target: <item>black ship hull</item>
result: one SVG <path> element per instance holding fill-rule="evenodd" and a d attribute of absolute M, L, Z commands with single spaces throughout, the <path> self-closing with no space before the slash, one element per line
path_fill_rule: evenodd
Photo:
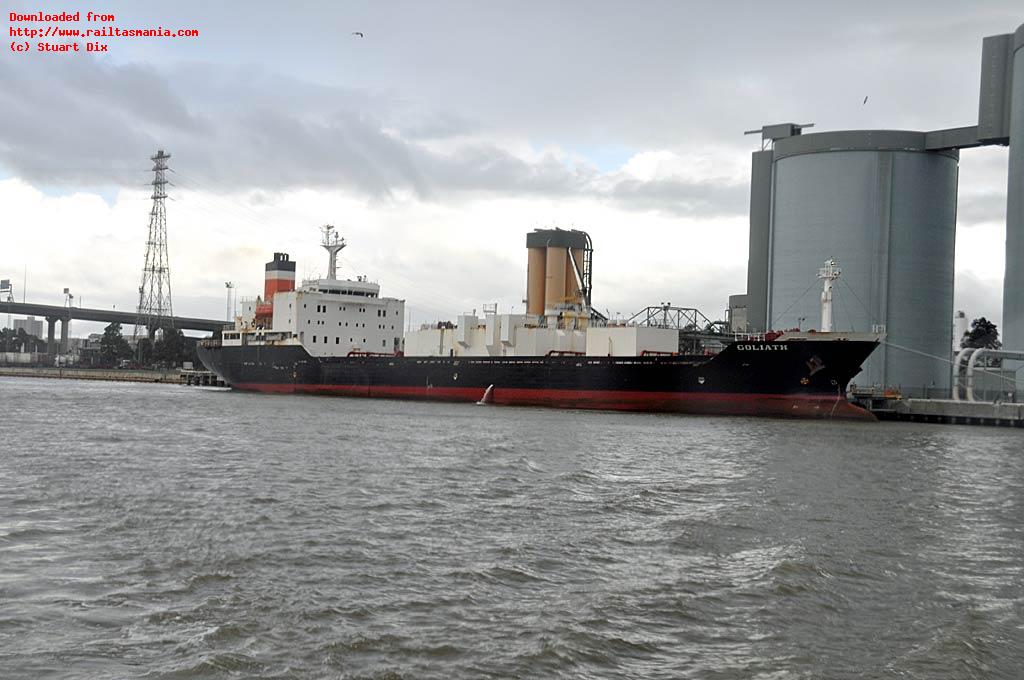
<path fill-rule="evenodd" d="M 417 357 L 383 356 L 313 357 L 297 344 L 225 346 L 214 340 L 199 345 L 199 356 L 205 365 L 235 389 L 275 393 L 296 393 L 465 402 L 485 401 L 494 404 L 636 411 L 822 418 L 873 419 L 870 413 L 846 401 L 846 387 L 878 343 L 871 340 L 798 340 L 734 342 L 715 356 L 652 356 L 630 357 L 570 356 L 525 357 Z"/>

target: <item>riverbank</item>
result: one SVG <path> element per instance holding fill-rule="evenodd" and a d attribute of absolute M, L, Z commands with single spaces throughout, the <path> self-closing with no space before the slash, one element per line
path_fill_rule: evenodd
<path fill-rule="evenodd" d="M 24 367 L 0 366 L 0 377 L 28 377 L 129 382 L 164 383 L 180 383 L 180 369 L 154 370 L 132 369 L 109 369 L 62 367 Z"/>

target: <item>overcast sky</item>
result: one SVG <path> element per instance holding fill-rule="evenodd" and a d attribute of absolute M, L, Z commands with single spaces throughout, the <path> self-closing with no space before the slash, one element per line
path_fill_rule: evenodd
<path fill-rule="evenodd" d="M 168 222 L 175 313 L 223 318 L 226 281 L 234 281 L 241 296 L 261 293 L 263 265 L 274 251 L 288 251 L 307 277 L 325 272 L 327 255 L 317 247 L 319 225 L 336 223 L 351 244 L 341 257 L 343 275 L 365 274 L 381 283 L 383 294 L 405 298 L 415 324 L 452 316 L 491 303 L 523 309 L 526 231 L 548 225 L 589 230 L 595 242 L 595 306 L 625 315 L 664 300 L 722 318 L 728 294 L 745 292 L 750 153 L 760 141 L 741 133 L 772 122 L 814 122 L 816 131 L 857 128 L 932 129 L 976 124 L 982 37 L 1014 30 L 1024 19 L 1020 2 L 862 2 L 844 10 L 823 2 L 514 2 L 178 2 L 106 2 L 121 28 L 198 28 L 199 39 L 112 39 L 109 54 L 12 54 L 0 59 L 0 278 L 13 278 L 19 301 L 26 267 L 29 300 L 59 304 L 66 285 L 88 306 L 135 309 L 149 215 L 149 158 L 159 146 L 171 153 Z M 973 316 L 1000 318 L 1006 183 L 1006 149 L 964 150 L 961 161 L 956 304 Z M 86 11 L 96 6 L 15 2 L 8 11 Z M 74 335 L 96 330 L 93 324 L 77 323 Z"/>

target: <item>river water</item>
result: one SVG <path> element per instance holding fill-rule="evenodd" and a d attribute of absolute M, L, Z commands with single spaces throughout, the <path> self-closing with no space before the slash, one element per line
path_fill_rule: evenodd
<path fill-rule="evenodd" d="M 906 424 L 845 424 L 586 412 L 315 397 L 266 396 L 178 386 L 0 378 L 0 678 L 539 678 L 1019 678 L 1024 674 L 1024 434 L 1017 430 Z"/>

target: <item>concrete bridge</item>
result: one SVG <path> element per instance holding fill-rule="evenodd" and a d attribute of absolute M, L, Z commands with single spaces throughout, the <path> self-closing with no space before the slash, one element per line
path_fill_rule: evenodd
<path fill-rule="evenodd" d="M 47 352 L 53 354 L 55 350 L 55 327 L 57 322 L 61 322 L 60 349 L 61 353 L 67 353 L 69 323 L 72 319 L 110 323 L 114 322 L 134 326 L 138 316 L 136 312 L 130 312 L 111 310 L 11 302 L 0 302 L 0 313 L 37 316 L 45 318 L 47 322 Z M 174 328 L 182 330 L 204 331 L 212 333 L 220 330 L 231 322 L 220 320 L 173 316 L 171 317 Z"/>

